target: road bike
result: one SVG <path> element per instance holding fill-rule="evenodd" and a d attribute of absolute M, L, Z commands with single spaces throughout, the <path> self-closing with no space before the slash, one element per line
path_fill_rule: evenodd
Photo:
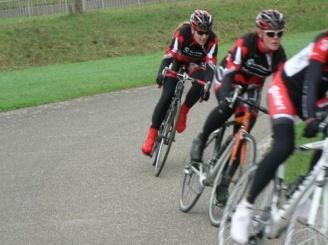
<path fill-rule="evenodd" d="M 204 89 L 207 89 L 210 84 L 200 80 L 192 78 L 188 75 L 185 67 L 181 68 L 179 73 L 172 71 L 174 70 L 166 69 L 163 72 L 165 75 L 170 74 L 177 77 L 178 79 L 174 94 L 171 103 L 164 119 L 161 125 L 159 130 L 159 134 L 155 141 L 153 149 L 151 155 L 154 168 L 154 175 L 158 177 L 160 174 L 164 166 L 172 145 L 175 140 L 176 125 L 180 111 L 181 104 L 181 100 L 186 82 L 188 81 L 192 83 L 199 83 L 204 86 Z"/>
<path fill-rule="evenodd" d="M 209 205 L 209 218 L 212 225 L 219 225 L 223 207 L 225 203 L 217 200 L 216 188 L 221 182 L 224 176 L 229 177 L 229 192 L 233 189 L 234 185 L 247 166 L 254 163 L 256 158 L 256 142 L 253 136 L 249 133 L 254 114 L 253 113 L 258 110 L 266 112 L 266 109 L 258 105 L 257 100 L 248 100 L 247 98 L 240 96 L 242 92 L 246 92 L 239 84 L 235 88 L 231 96 L 226 98 L 229 102 L 231 107 L 236 103 L 246 109 L 241 117 L 235 117 L 235 119 L 227 122 L 221 127 L 212 133 L 205 145 L 203 162 L 199 163 L 191 161 L 187 161 L 184 171 L 182 186 L 180 196 L 180 210 L 187 213 L 196 203 L 206 186 L 212 187 L 211 195 Z M 256 90 L 256 87 L 252 87 L 248 90 Z M 248 94 L 244 93 L 244 97 Z"/>
<path fill-rule="evenodd" d="M 282 244 L 289 245 L 309 244 L 314 245 L 324 245 L 328 244 L 328 126 L 328 116 L 319 127 L 326 137 L 322 140 L 296 146 L 296 151 L 322 150 L 322 155 L 312 170 L 311 170 L 288 199 L 285 194 L 286 190 L 284 183 L 284 163 L 280 166 L 275 177 L 267 187 L 257 198 L 254 204 L 252 220 L 250 228 L 250 235 L 248 244 L 262 244 L 268 239 L 280 238 L 282 234 L 286 235 L 282 238 Z M 230 219 L 235 210 L 237 204 L 244 198 L 250 187 L 257 169 L 258 165 L 254 165 L 240 178 L 234 190 L 231 194 L 224 210 L 218 233 L 218 245 L 235 244 L 230 237 Z"/>

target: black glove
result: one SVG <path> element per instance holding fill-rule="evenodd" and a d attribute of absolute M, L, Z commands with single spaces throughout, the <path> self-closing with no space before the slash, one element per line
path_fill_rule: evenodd
<path fill-rule="evenodd" d="M 318 131 L 320 122 L 318 119 L 314 119 L 312 120 L 308 122 L 307 121 L 303 132 L 303 137 L 310 138 L 316 136 L 316 135 Z"/>
<path fill-rule="evenodd" d="M 156 82 L 158 85 L 158 87 L 160 87 L 164 84 L 166 73 L 168 69 L 168 67 L 166 67 L 161 71 L 159 72 L 156 78 Z"/>
<path fill-rule="evenodd" d="M 161 73 L 159 73 L 156 78 L 156 82 L 159 88 L 160 87 L 163 85 L 165 76 Z"/>

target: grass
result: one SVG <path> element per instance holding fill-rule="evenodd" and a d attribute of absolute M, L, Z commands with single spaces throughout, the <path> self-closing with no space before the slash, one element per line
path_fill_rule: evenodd
<path fill-rule="evenodd" d="M 314 152 L 312 149 L 311 151 L 299 152 L 294 152 L 294 154 L 288 158 L 287 162 L 286 163 L 286 177 L 288 183 L 292 182 L 297 176 L 306 174 L 309 168 L 311 159 Z M 304 123 L 300 123 L 296 125 L 295 129 L 295 139 L 296 145 L 312 142 L 322 139 L 320 138 L 322 137 L 318 136 L 310 139 L 302 137 L 303 130 L 304 128 Z"/>
<path fill-rule="evenodd" d="M 146 85 L 153 84 L 155 75 L 162 56 L 162 52 L 158 52 L 153 54 L 138 56 L 133 56 L 121 57 L 71 64 L 65 64 L 51 65 L 43 67 L 37 67 L 26 69 L 2 72 L 0 78 L 0 111 L 6 111 L 24 107 L 37 105 L 70 99 L 93 94 L 108 92 L 120 89 Z M 309 32 L 287 35 L 284 39 L 283 43 L 289 55 L 296 52 L 311 40 L 319 32 Z M 228 43 L 220 47 L 219 56 L 223 57 L 232 43 Z"/>
<path fill-rule="evenodd" d="M 194 8 L 203 8 L 209 10 L 215 18 L 214 28 L 223 43 L 229 43 L 236 39 L 240 34 L 254 29 L 254 19 L 259 11 L 266 8 L 277 8 L 285 13 L 288 33 L 293 34 L 323 29 L 328 21 L 328 2 L 324 0 L 292 0 L 284 1 L 262 0 L 201 0 L 190 0 L 186 1 L 176 1 L 172 3 L 164 3 L 150 4 L 125 8 L 119 8 L 85 13 L 81 15 L 59 15 L 28 18 L 0 19 L 0 71 L 31 67 L 44 66 L 51 64 L 73 63 L 115 57 L 142 55 L 148 55 L 165 50 L 173 31 L 178 24 L 188 19 Z"/>

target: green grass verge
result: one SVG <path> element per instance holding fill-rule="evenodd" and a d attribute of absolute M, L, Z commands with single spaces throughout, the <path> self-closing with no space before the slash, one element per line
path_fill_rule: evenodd
<path fill-rule="evenodd" d="M 286 162 L 286 178 L 288 183 L 292 182 L 297 176 L 306 174 L 309 168 L 311 159 L 314 152 L 314 151 L 310 150 L 312 151 L 300 152 L 294 152 L 294 153 Z M 322 137 L 320 136 L 315 137 L 317 138 L 312 138 L 310 139 L 302 137 L 303 130 L 304 128 L 304 123 L 300 123 L 296 125 L 295 129 L 295 139 L 296 145 L 312 142 L 316 140 L 320 140 Z"/>
<path fill-rule="evenodd" d="M 52 65 L 42 67 L 11 71 L 2 72 L 0 78 L 0 111 L 5 111 L 24 107 L 37 105 L 70 99 L 82 96 L 113 91 L 115 90 L 152 84 L 161 59 L 162 53 L 157 52 L 149 55 L 120 57 L 72 64 Z M 289 55 L 295 53 L 312 39 L 319 31 L 287 35 L 284 39 L 283 43 Z M 232 43 L 220 46 L 219 51 L 219 58 L 223 57 Z"/>
<path fill-rule="evenodd" d="M 166 48 L 173 31 L 180 22 L 187 21 L 194 8 L 203 8 L 209 10 L 213 15 L 215 19 L 214 29 L 218 34 L 223 43 L 228 43 L 233 41 L 242 33 L 254 30 L 254 20 L 259 11 L 268 8 L 276 8 L 285 13 L 288 33 L 292 34 L 326 28 L 328 21 L 328 0 L 290 0 L 286 1 L 260 0 L 186 0 L 166 3 L 149 4 L 125 8 L 119 8 L 90 12 L 79 15 L 65 15 L 47 16 L 28 18 L 0 19 L 0 70 L 6 70 L 19 69 L 34 66 L 42 66 L 53 64 L 71 63 L 102 59 L 112 57 L 151 54 L 157 52 L 161 52 Z"/>

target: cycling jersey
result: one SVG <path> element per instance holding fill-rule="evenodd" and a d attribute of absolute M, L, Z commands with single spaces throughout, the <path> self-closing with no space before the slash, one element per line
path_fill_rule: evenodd
<path fill-rule="evenodd" d="M 265 52 L 262 41 L 256 33 L 247 33 L 236 41 L 235 45 L 230 49 L 228 54 L 220 63 L 221 68 L 217 69 L 223 69 L 222 77 L 232 72 L 234 73 L 229 75 L 232 76 L 232 82 L 243 85 L 256 84 L 262 87 L 266 77 L 277 71 L 283 64 L 286 60 L 286 55 L 282 45 L 278 50 L 271 52 Z M 221 85 L 221 80 L 219 75 L 215 85 L 215 90 L 219 89 Z"/>
<path fill-rule="evenodd" d="M 314 117 L 315 113 L 316 101 L 320 98 L 325 97 L 325 94 L 328 89 L 328 32 L 324 32 L 317 36 L 313 42 L 308 45 L 302 50 L 287 61 L 285 64 L 281 74 L 274 80 L 269 89 L 269 108 L 271 116 L 276 117 L 292 117 L 296 114 L 302 118 Z"/>
<path fill-rule="evenodd" d="M 167 49 L 166 55 L 170 55 L 178 61 L 184 63 L 191 63 L 191 62 L 195 63 L 204 62 L 212 65 L 216 65 L 217 61 L 218 39 L 214 32 L 210 31 L 207 41 L 204 46 L 200 45 L 194 40 L 190 24 L 184 24 L 175 32 L 171 43 Z"/>
<path fill-rule="evenodd" d="M 175 31 L 169 47 L 167 49 L 159 69 L 158 74 L 162 74 L 163 68 L 168 67 L 174 71 L 178 72 L 181 66 L 184 65 L 187 69 L 188 74 L 195 79 L 206 81 L 212 81 L 214 70 L 217 60 L 218 39 L 214 32 L 210 31 L 206 42 L 203 46 L 197 43 L 194 39 L 190 23 L 184 24 Z M 177 82 L 177 79 L 174 73 L 167 73 L 165 82 L 164 83 L 161 97 L 154 110 L 152 118 L 152 128 L 159 129 L 160 125 L 164 118 L 174 93 Z M 184 104 L 190 109 L 201 97 L 203 90 L 203 86 L 197 83 L 193 83 L 186 96 Z"/>

